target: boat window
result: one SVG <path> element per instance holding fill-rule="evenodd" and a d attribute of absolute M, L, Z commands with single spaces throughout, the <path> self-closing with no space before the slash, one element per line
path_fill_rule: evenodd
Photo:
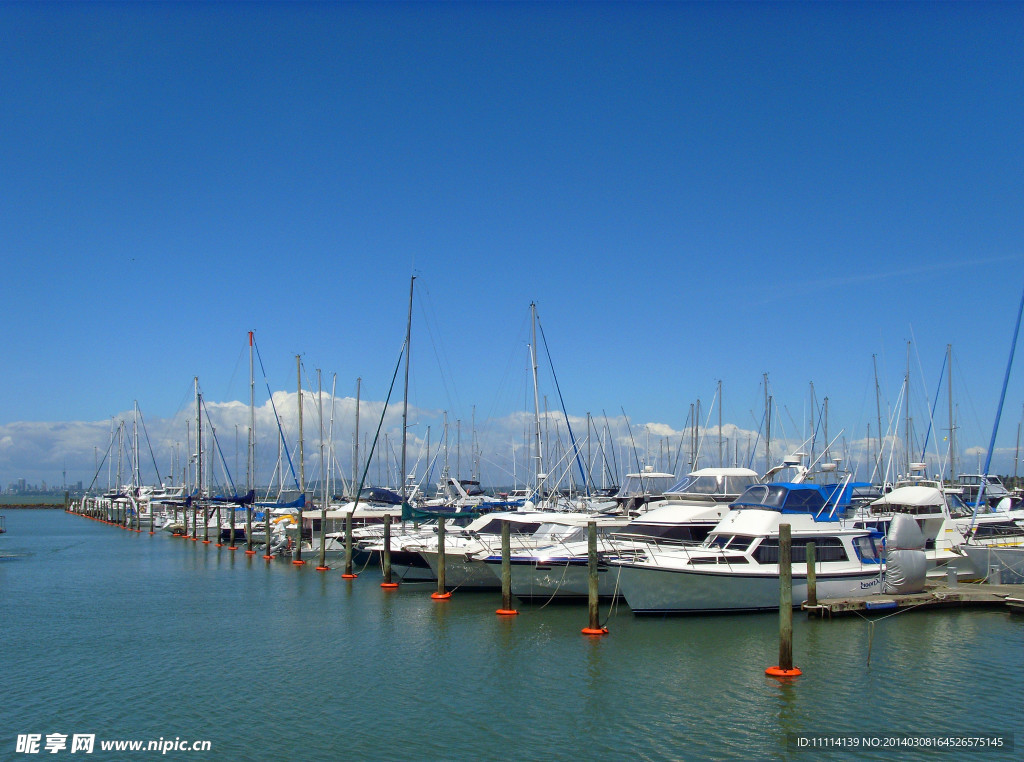
<path fill-rule="evenodd" d="M 755 538 L 751 536 L 737 535 L 720 535 L 716 534 L 710 538 L 707 544 L 708 547 L 727 548 L 731 550 L 744 551 L 750 547 Z"/>
<path fill-rule="evenodd" d="M 887 503 L 872 507 L 872 513 L 883 514 L 894 513 L 901 513 L 915 515 L 937 514 L 942 513 L 938 505 L 908 505 L 896 503 Z"/>
<path fill-rule="evenodd" d="M 766 485 L 760 484 L 748 487 L 745 491 L 732 505 L 737 506 L 761 507 L 778 510 L 782 508 L 786 501 L 786 497 L 789 491 L 786 487 L 778 485 Z"/>
<path fill-rule="evenodd" d="M 976 524 L 974 531 L 974 536 L 979 537 L 1021 537 L 1024 533 L 1024 529 L 1011 521 L 1003 522 Z"/>
<path fill-rule="evenodd" d="M 971 510 L 956 493 L 945 493 L 946 505 L 951 516 L 955 518 L 963 518 L 971 515 Z"/>
<path fill-rule="evenodd" d="M 831 536 L 805 537 L 793 538 L 791 546 L 791 563 L 806 563 L 806 544 L 814 541 L 816 560 L 820 562 L 843 561 L 848 560 L 848 555 L 840 538 Z M 754 551 L 752 555 L 759 564 L 779 564 L 779 540 L 777 536 L 764 538 Z"/>
<path fill-rule="evenodd" d="M 665 476 L 654 474 L 631 474 L 626 477 L 625 482 L 619 491 L 617 496 L 626 497 L 640 495 L 660 495 L 670 488 L 675 479 L 675 476 Z"/>
<path fill-rule="evenodd" d="M 725 476 L 719 476 L 705 475 L 703 476 L 688 476 L 686 477 L 668 490 L 669 494 L 725 494 Z"/>
<path fill-rule="evenodd" d="M 587 540 L 587 529 L 583 527 L 576 527 L 569 530 L 558 538 L 560 542 L 574 542 Z"/>
<path fill-rule="evenodd" d="M 859 560 L 863 563 L 881 563 L 883 553 L 879 543 L 880 538 L 877 539 L 871 535 L 867 535 L 854 538 L 854 548 Z"/>
<path fill-rule="evenodd" d="M 628 525 L 628 533 L 630 534 L 653 538 L 686 542 L 699 542 L 706 538 L 709 528 L 697 525 L 677 524 L 635 524 Z"/>
<path fill-rule="evenodd" d="M 726 485 L 725 492 L 728 494 L 740 494 L 750 486 L 755 485 L 760 477 L 751 475 L 749 476 L 730 476 L 726 478 Z"/>
<path fill-rule="evenodd" d="M 689 565 L 725 565 L 748 564 L 749 560 L 745 556 L 739 555 L 719 555 L 717 556 L 692 557 L 689 561 Z"/>

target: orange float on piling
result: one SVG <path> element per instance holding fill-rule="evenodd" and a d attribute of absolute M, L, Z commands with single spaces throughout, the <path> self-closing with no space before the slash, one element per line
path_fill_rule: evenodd
<path fill-rule="evenodd" d="M 603 635 L 608 634 L 609 630 L 605 627 L 596 628 L 586 627 L 581 629 L 581 633 L 587 635 Z"/>
<path fill-rule="evenodd" d="M 451 592 L 446 592 L 442 593 L 438 592 L 431 593 L 431 598 L 434 600 L 447 600 L 451 598 L 452 594 Z"/>
<path fill-rule="evenodd" d="M 518 615 L 518 610 L 508 609 L 498 609 L 496 612 L 497 615 L 502 616 L 509 616 Z"/>
<path fill-rule="evenodd" d="M 392 582 L 383 582 L 379 585 L 384 589 L 391 590 L 398 589 L 400 583 Z"/>
<path fill-rule="evenodd" d="M 765 674 L 774 677 L 793 677 L 802 675 L 802 671 L 796 667 L 787 670 L 777 666 L 766 668 Z"/>
<path fill-rule="evenodd" d="M 316 569 L 318 571 L 329 571 L 331 567 L 327 566 L 317 566 Z"/>
<path fill-rule="evenodd" d="M 344 573 L 340 576 L 344 579 L 355 579 L 359 576 L 358 575 L 353 573 Z"/>
<path fill-rule="evenodd" d="M 292 559 L 292 564 L 297 566 L 304 565 L 305 565 L 306 561 L 299 559 Z"/>
<path fill-rule="evenodd" d="M 257 553 L 257 551 L 251 550 L 246 550 L 245 553 L 247 555 L 256 555 Z"/>

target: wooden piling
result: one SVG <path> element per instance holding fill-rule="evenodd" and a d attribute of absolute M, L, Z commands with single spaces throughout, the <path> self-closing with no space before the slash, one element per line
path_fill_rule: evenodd
<path fill-rule="evenodd" d="M 328 571 L 330 567 L 326 565 L 326 545 L 327 523 L 327 501 L 324 500 L 321 511 L 321 525 L 320 552 L 319 565 L 315 568 L 319 571 Z"/>
<path fill-rule="evenodd" d="M 218 502 L 215 512 L 215 522 L 216 528 L 215 533 L 216 547 L 222 547 L 223 543 L 221 541 L 221 528 L 222 524 L 221 515 L 221 507 Z"/>
<path fill-rule="evenodd" d="M 253 547 L 252 530 L 252 504 L 251 502 L 246 505 L 246 555 L 255 555 L 256 553 Z"/>
<path fill-rule="evenodd" d="M 451 596 L 451 592 L 445 591 L 445 517 L 438 517 L 437 535 L 438 551 L 438 569 L 437 573 L 438 579 L 437 591 L 430 596 L 436 600 L 448 600 Z"/>
<path fill-rule="evenodd" d="M 299 566 L 304 565 L 305 562 L 302 558 L 301 546 L 302 542 L 303 526 L 303 511 L 305 507 L 305 499 L 303 499 L 303 505 L 300 507 L 298 521 L 296 529 L 296 536 L 292 564 Z M 305 498 L 304 493 L 302 498 Z"/>
<path fill-rule="evenodd" d="M 391 524 L 392 516 L 386 512 L 383 518 L 384 525 L 383 528 L 383 540 L 384 542 L 382 554 L 382 570 L 384 579 L 381 585 L 382 588 L 389 589 L 394 589 L 398 587 L 398 583 L 392 582 L 392 574 L 390 548 L 391 540 Z"/>
<path fill-rule="evenodd" d="M 355 507 L 346 514 L 345 521 L 345 570 L 341 577 L 348 579 L 354 579 L 358 576 L 353 571 L 353 566 L 352 557 L 353 553 L 352 532 L 352 515 Z M 357 501 L 356 506 L 359 506 Z"/>
<path fill-rule="evenodd" d="M 779 525 L 779 563 L 780 597 L 779 608 L 780 624 L 779 665 L 765 669 L 767 675 L 778 677 L 792 677 L 802 674 L 801 670 L 793 666 L 792 651 L 792 623 L 793 619 L 792 590 L 791 535 L 791 524 L 784 523 Z"/>
<path fill-rule="evenodd" d="M 501 551 L 502 555 L 501 570 L 502 607 L 495 612 L 499 615 L 504 616 L 518 615 L 518 611 L 512 608 L 511 597 L 511 563 L 510 559 L 511 551 L 511 531 L 509 519 L 502 519 L 501 524 Z"/>
<path fill-rule="evenodd" d="M 807 587 L 807 607 L 817 607 L 816 582 L 816 546 L 814 542 L 809 542 L 806 546 Z"/>
<path fill-rule="evenodd" d="M 588 635 L 600 635 L 607 634 L 608 630 L 600 625 L 599 616 L 597 532 L 597 522 L 592 520 L 587 522 L 588 540 L 588 606 L 589 622 L 588 626 L 582 629 L 582 633 Z"/>

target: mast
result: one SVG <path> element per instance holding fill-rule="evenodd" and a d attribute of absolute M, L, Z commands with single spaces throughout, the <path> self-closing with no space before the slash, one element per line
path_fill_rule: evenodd
<path fill-rule="evenodd" d="M 947 349 L 948 381 L 948 390 L 949 440 L 950 482 L 955 481 L 956 477 L 956 467 L 955 462 L 956 456 L 955 433 L 955 425 L 953 401 L 952 355 L 951 344 L 947 344 Z"/>
<path fill-rule="evenodd" d="M 766 460 L 765 473 L 771 469 L 770 454 L 771 428 L 771 398 L 769 394 L 768 381 L 768 374 L 764 372 L 763 377 L 764 382 L 766 427 L 765 448 L 765 454 Z"/>
<path fill-rule="evenodd" d="M 724 467 L 723 456 L 722 418 L 722 381 L 719 379 L 718 386 L 718 444 L 719 456 L 718 461 L 720 467 Z"/>
<path fill-rule="evenodd" d="M 875 470 L 880 476 L 880 471 L 882 452 L 882 442 L 880 404 L 880 388 L 878 380 L 877 365 L 877 354 L 872 354 L 875 384 L 876 390 L 876 406 L 877 428 L 877 446 Z"/>
<path fill-rule="evenodd" d="M 328 486 L 328 497 L 334 496 L 335 460 L 333 441 L 333 433 L 335 412 L 336 396 L 336 389 L 337 373 L 332 374 L 331 401 L 331 413 L 328 438 L 328 471 L 330 475 Z"/>
<path fill-rule="evenodd" d="M 824 416 L 823 431 L 825 446 L 824 460 L 829 460 L 829 447 L 828 424 L 828 412 L 829 398 L 826 396 L 823 401 L 824 405 Z"/>
<path fill-rule="evenodd" d="M 911 433 L 910 396 L 910 364 L 911 342 L 907 341 L 907 361 L 905 379 L 905 401 L 906 405 L 905 428 L 905 446 L 906 468 L 905 472 L 909 477 L 910 473 L 911 451 L 910 447 Z"/>
<path fill-rule="evenodd" d="M 404 505 L 407 499 L 406 483 L 407 479 L 406 469 L 407 465 L 407 432 L 408 398 L 410 354 L 411 326 L 415 275 L 410 278 L 409 303 L 405 341 L 404 395 L 403 397 L 401 457 L 400 492 Z"/>
<path fill-rule="evenodd" d="M 359 474 L 359 418 L 360 406 L 361 384 L 361 377 L 357 377 L 355 420 L 354 446 L 353 451 L 353 467 L 352 469 L 353 483 L 355 483 Z M 358 495 L 354 495 L 354 499 L 358 501 Z"/>
<path fill-rule="evenodd" d="M 248 331 L 249 345 L 250 395 L 250 416 L 247 440 L 247 465 L 246 488 L 247 494 L 254 493 L 255 483 L 255 477 L 254 468 L 255 464 L 254 411 L 254 376 L 253 353 L 253 331 Z M 254 555 L 252 534 L 253 500 L 248 500 L 246 504 L 246 526 L 245 530 L 246 544 L 246 555 Z M 265 523 L 269 543 L 269 520 Z"/>
<path fill-rule="evenodd" d="M 300 472 L 299 479 L 299 489 L 302 496 L 304 505 L 305 488 L 304 473 L 304 452 L 303 429 L 303 394 L 301 376 L 301 355 L 296 355 L 297 368 L 298 392 L 297 402 L 298 406 L 299 446 Z"/>
<path fill-rule="evenodd" d="M 249 359 L 250 381 L 250 405 L 249 428 L 247 446 L 247 479 L 246 481 L 247 491 L 255 488 L 255 443 L 254 422 L 255 418 L 254 405 L 254 375 L 253 352 L 253 332 L 249 330 Z"/>
<path fill-rule="evenodd" d="M 298 387 L 298 395 L 297 399 L 298 409 L 299 445 L 300 472 L 299 477 L 300 504 L 298 521 L 296 533 L 293 563 L 302 564 L 302 540 L 304 519 L 303 514 L 306 505 L 305 494 L 304 465 L 303 409 L 303 394 L 301 374 L 301 355 L 296 355 Z"/>
<path fill-rule="evenodd" d="M 543 463 L 541 445 L 541 430 L 539 404 L 538 379 L 537 373 L 538 369 L 536 353 L 536 304 L 532 301 L 530 305 L 531 315 L 531 341 L 530 348 L 534 394 L 535 422 L 535 434 L 536 486 L 539 494 L 543 472 Z"/>
<path fill-rule="evenodd" d="M 133 475 L 133 487 L 141 487 L 141 465 L 139 455 L 139 439 L 138 428 L 139 409 L 137 399 L 134 404 L 133 439 L 133 456 L 134 460 Z"/>
<path fill-rule="evenodd" d="M 322 499 L 324 510 L 326 510 L 327 498 L 326 490 L 327 486 L 325 470 L 324 437 L 322 387 L 322 380 L 321 369 L 317 368 L 318 393 L 317 395 L 318 409 L 319 431 L 320 474 Z"/>
<path fill-rule="evenodd" d="M 202 466 L 202 436 L 201 413 L 201 394 L 198 384 L 198 377 L 194 377 L 196 408 L 196 422 L 197 420 L 196 437 L 197 444 L 196 451 L 196 479 L 197 497 L 201 498 L 202 494 L 203 477 Z"/>

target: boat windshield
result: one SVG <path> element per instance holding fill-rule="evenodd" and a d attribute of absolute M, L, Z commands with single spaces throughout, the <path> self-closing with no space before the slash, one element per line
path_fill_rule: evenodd
<path fill-rule="evenodd" d="M 625 482 L 617 494 L 622 497 L 641 495 L 661 495 L 669 488 L 676 479 L 675 475 L 655 474 L 631 474 L 627 475 Z"/>
<path fill-rule="evenodd" d="M 740 494 L 748 487 L 756 483 L 757 476 L 694 475 L 689 475 L 667 490 L 665 494 L 690 494 L 715 495 Z"/>
<path fill-rule="evenodd" d="M 946 503 L 950 516 L 954 518 L 963 518 L 971 515 L 972 511 L 957 494 L 948 492 L 944 494 Z"/>
<path fill-rule="evenodd" d="M 378 487 L 366 487 L 360 493 L 360 502 L 367 502 L 384 503 L 394 505 L 402 505 L 402 498 L 397 493 Z"/>
<path fill-rule="evenodd" d="M 798 513 L 818 515 L 826 508 L 826 501 L 821 489 L 813 485 L 781 483 L 783 484 L 759 484 L 748 487 L 746 491 L 729 505 L 733 508 L 754 508 L 771 510 L 786 513 Z"/>
<path fill-rule="evenodd" d="M 510 533 L 515 534 L 532 534 L 542 525 L 538 522 L 531 522 L 509 521 L 510 529 Z M 478 534 L 500 535 L 503 521 L 507 521 L 499 518 L 494 518 L 476 530 Z"/>
<path fill-rule="evenodd" d="M 703 546 L 708 547 L 726 549 L 741 552 L 746 552 L 756 537 L 743 535 L 732 535 L 714 534 L 709 536 Z"/>

